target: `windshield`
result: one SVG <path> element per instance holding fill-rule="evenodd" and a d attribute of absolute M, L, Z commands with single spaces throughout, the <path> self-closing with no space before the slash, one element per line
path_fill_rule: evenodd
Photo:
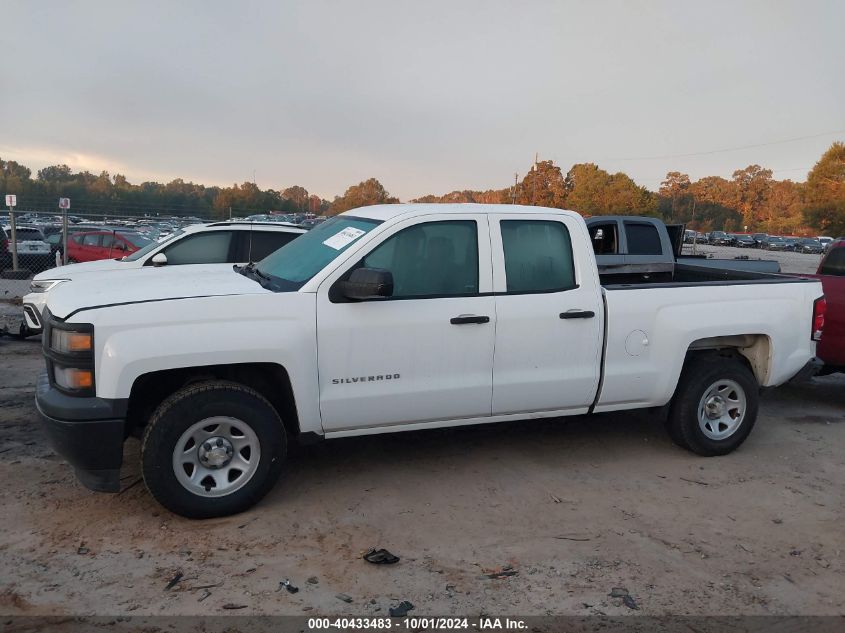
<path fill-rule="evenodd" d="M 771 242 L 780 242 L 784 241 L 784 239 L 780 237 L 770 237 L 767 239 Z"/>
<path fill-rule="evenodd" d="M 256 270 L 272 278 L 276 289 L 295 290 L 301 287 L 357 240 L 381 223 L 381 221 L 350 216 L 338 216 L 320 224 L 266 257 L 256 265 Z"/>
<path fill-rule="evenodd" d="M 142 248 L 125 257 L 122 258 L 121 261 L 136 261 L 151 252 L 182 235 L 185 231 L 180 229 L 169 236 L 164 241 L 160 242 L 151 241 Z"/>
<path fill-rule="evenodd" d="M 150 245 L 153 241 L 147 237 L 142 235 L 138 233 L 121 233 L 117 232 L 116 235 L 131 243 L 134 246 L 139 248 Z"/>

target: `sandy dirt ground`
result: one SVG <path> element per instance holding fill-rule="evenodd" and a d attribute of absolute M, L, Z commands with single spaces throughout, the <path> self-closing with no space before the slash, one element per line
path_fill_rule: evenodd
<path fill-rule="evenodd" d="M 845 614 L 845 516 L 845 377 L 828 377 L 766 393 L 757 427 L 740 451 L 722 458 L 699 458 L 670 444 L 655 413 L 618 414 L 336 440 L 296 451 L 278 485 L 258 507 L 237 517 L 193 522 L 167 513 L 152 500 L 139 476 L 138 441 L 127 442 L 122 493 L 111 495 L 87 492 L 45 442 L 33 403 L 33 383 L 42 366 L 39 341 L 0 341 L 0 615 L 319 614 L 383 615 L 402 599 L 415 604 L 414 615 L 546 614 Z M 385 547 L 402 558 L 395 566 L 374 566 L 360 558 L 369 547 Z M 626 589 L 631 599 L 610 596 L 614 587 Z M 295 594 L 279 587 L 286 578 L 300 590 Z"/>

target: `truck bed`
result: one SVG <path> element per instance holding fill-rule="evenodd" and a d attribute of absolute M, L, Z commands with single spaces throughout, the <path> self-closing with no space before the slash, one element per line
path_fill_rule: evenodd
<path fill-rule="evenodd" d="M 622 290 L 635 288 L 662 287 L 713 286 L 730 285 L 803 283 L 807 280 L 783 274 L 709 267 L 677 262 L 672 271 L 653 274 L 646 278 L 641 274 L 622 275 L 616 274 L 600 274 L 600 280 L 603 287 L 608 290 Z"/>

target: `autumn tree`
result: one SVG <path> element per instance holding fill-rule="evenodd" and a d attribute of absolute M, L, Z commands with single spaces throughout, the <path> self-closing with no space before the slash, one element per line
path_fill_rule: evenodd
<path fill-rule="evenodd" d="M 622 173 L 611 174 L 591 163 L 575 164 L 567 174 L 565 181 L 567 193 L 565 201 L 566 208 L 577 211 L 583 215 L 656 215 L 658 211 L 657 199 L 651 192 L 635 183 L 630 177 Z"/>
<path fill-rule="evenodd" d="M 536 162 L 516 188 L 516 204 L 554 208 L 564 208 L 565 201 L 567 193 L 565 179 L 559 167 L 552 160 Z"/>
<path fill-rule="evenodd" d="M 371 205 L 382 204 L 390 204 L 399 202 L 398 198 L 390 196 L 381 183 L 376 178 L 371 178 L 356 185 L 350 186 L 345 192 L 343 196 L 336 197 L 329 209 L 329 214 L 334 215 L 350 209 Z"/>
<path fill-rule="evenodd" d="M 734 171 L 732 181 L 735 186 L 737 209 L 742 215 L 744 224 L 751 229 L 758 228 L 767 220 L 763 215 L 763 211 L 766 206 L 770 192 L 772 180 L 772 170 L 763 168 L 758 165 L 751 165 L 745 168 Z"/>
<path fill-rule="evenodd" d="M 309 192 L 304 187 L 298 186 L 292 186 L 283 190 L 280 195 L 281 199 L 290 201 L 298 211 L 303 212 L 307 211 L 309 207 Z"/>

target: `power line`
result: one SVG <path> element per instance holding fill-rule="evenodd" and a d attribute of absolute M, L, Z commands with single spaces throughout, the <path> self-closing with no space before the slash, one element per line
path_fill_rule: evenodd
<path fill-rule="evenodd" d="M 845 129 L 840 129 L 816 134 L 762 143 L 712 150 L 679 154 L 671 154 L 656 156 L 632 157 L 626 158 L 606 159 L 602 159 L 601 162 L 616 162 L 646 160 L 656 160 L 711 155 L 715 154 L 769 146 L 788 143 L 832 135 L 845 133 Z"/>

